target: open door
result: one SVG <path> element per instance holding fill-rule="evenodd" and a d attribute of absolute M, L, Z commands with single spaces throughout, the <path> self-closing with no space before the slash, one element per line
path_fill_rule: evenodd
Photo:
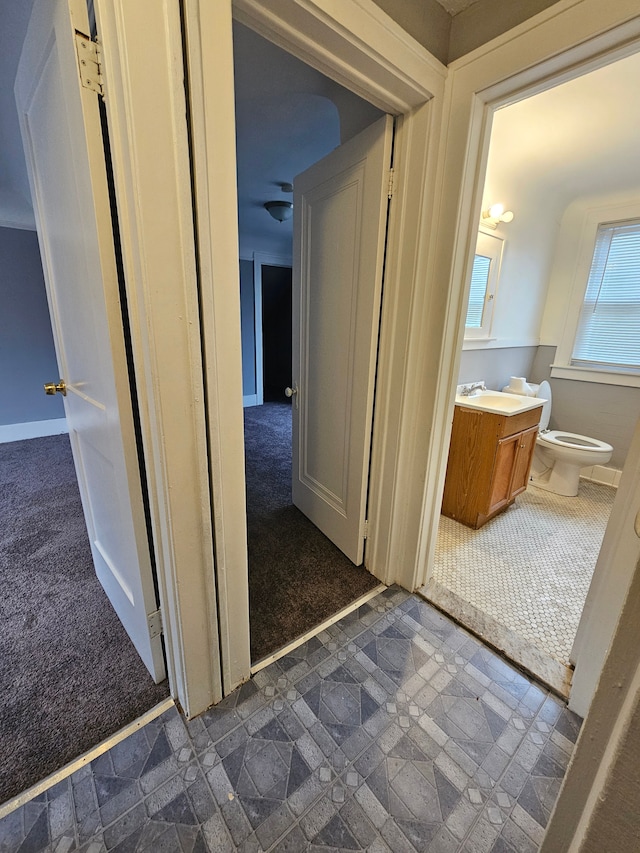
<path fill-rule="evenodd" d="M 378 339 L 394 120 L 387 115 L 294 179 L 293 350 L 293 503 L 358 566 L 363 561 L 366 507 Z"/>
<path fill-rule="evenodd" d="M 18 69 L 15 91 L 38 231 L 61 383 L 73 454 L 96 574 L 137 650 L 156 683 L 166 678 L 158 618 L 134 429 L 113 236 L 95 72 L 85 0 L 36 0 Z M 79 67 L 83 69 L 83 83 L 91 88 L 81 86 Z"/>

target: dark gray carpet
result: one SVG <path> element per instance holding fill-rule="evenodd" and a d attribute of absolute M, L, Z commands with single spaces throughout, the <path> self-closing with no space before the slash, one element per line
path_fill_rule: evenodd
<path fill-rule="evenodd" d="M 168 696 L 168 682 L 155 686 L 128 638 L 94 573 L 68 438 L 64 435 L 0 445 L 0 708 L 0 803 L 5 801 L 78 756 Z"/>
<path fill-rule="evenodd" d="M 249 565 L 251 656 L 254 663 L 309 630 L 377 585 L 378 581 L 362 567 L 355 567 L 291 502 L 291 406 L 286 403 L 267 403 L 262 406 L 245 408 L 245 439 Z"/>

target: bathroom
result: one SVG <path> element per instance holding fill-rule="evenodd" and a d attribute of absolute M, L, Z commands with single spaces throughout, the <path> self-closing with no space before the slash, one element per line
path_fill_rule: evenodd
<path fill-rule="evenodd" d="M 482 203 L 483 212 L 498 201 L 514 214 L 483 218 L 477 252 L 493 259 L 482 318 L 470 307 L 457 384 L 484 382 L 487 388 L 498 390 L 510 384 L 510 377 L 525 377 L 528 383 L 549 382 L 553 398 L 549 427 L 597 439 L 613 446 L 607 464 L 583 469 L 578 498 L 556 496 L 530 486 L 506 511 L 476 531 L 448 519 L 442 519 L 433 577 L 427 595 L 464 621 L 474 609 L 466 594 L 464 561 L 468 558 L 468 574 L 475 586 L 481 586 L 486 561 L 504 573 L 500 596 L 488 588 L 478 601 L 493 601 L 495 622 L 510 622 L 503 615 L 510 610 L 519 616 L 504 632 L 479 612 L 475 621 L 508 653 L 548 682 L 569 677 L 570 649 L 615 492 L 640 412 L 640 377 L 583 370 L 570 363 L 575 332 L 593 255 L 594 237 L 598 224 L 634 220 L 640 218 L 640 175 L 636 166 L 640 131 L 633 119 L 640 101 L 634 81 L 640 72 L 640 57 L 634 55 L 497 111 L 494 117 Z M 544 593 L 531 598 L 534 587 L 527 573 L 535 561 L 536 550 L 545 551 L 548 575 Z M 542 547 L 536 544 L 547 521 L 522 521 L 528 505 L 549 501 L 544 510 L 555 525 Z M 554 554 L 554 543 L 567 547 L 572 540 L 577 551 Z M 492 529 L 497 542 L 492 556 L 486 540 Z M 572 568 L 562 583 L 557 561 Z M 580 562 L 585 564 L 582 581 L 576 584 L 575 569 Z M 442 531 L 452 524 L 462 544 Z M 555 625 L 541 625 L 553 610 Z M 537 537 L 527 526 L 537 526 Z M 502 594 L 514 600 L 505 604 Z"/>

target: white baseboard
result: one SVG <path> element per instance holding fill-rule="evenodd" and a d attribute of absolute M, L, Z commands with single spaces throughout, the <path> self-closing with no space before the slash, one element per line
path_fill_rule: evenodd
<path fill-rule="evenodd" d="M 605 466 L 596 465 L 591 467 L 581 469 L 580 476 L 584 479 L 598 483 L 617 487 L 619 483 L 622 472 L 621 470 Z"/>
<path fill-rule="evenodd" d="M 247 407 L 254 406 L 258 405 L 258 398 L 256 394 L 251 395 L 247 395 L 243 396 L 243 407 Z"/>
<path fill-rule="evenodd" d="M 22 423 L 4 425 L 0 425 L 0 443 L 5 443 L 22 440 L 61 434 L 68 432 L 66 418 L 54 419 Z"/>

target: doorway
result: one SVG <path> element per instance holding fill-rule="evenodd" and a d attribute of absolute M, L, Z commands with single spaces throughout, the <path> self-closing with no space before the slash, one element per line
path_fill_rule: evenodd
<path fill-rule="evenodd" d="M 247 298 L 246 260 L 241 262 L 241 306 L 243 331 L 253 328 L 256 349 L 243 337 L 243 396 L 246 404 L 255 395 L 256 406 L 245 407 L 245 465 L 246 469 L 251 650 L 253 664 L 316 627 L 378 587 L 378 581 L 362 566 L 356 566 L 300 510 L 292 498 L 292 415 L 297 414 L 296 384 L 301 378 L 292 374 L 292 267 L 274 262 L 276 256 L 292 256 L 292 220 L 271 219 L 264 203 L 290 196 L 294 177 L 348 141 L 379 115 L 379 111 L 237 23 L 234 27 L 235 52 L 239 220 L 241 255 L 253 257 L 254 297 L 252 306 Z M 284 396 L 287 386 L 294 402 Z M 295 92 L 287 81 L 296 80 Z M 255 363 L 255 376 L 247 369 Z M 330 326 L 340 327 L 338 317 Z M 253 310 L 253 324 L 247 320 Z"/>
<path fill-rule="evenodd" d="M 563 694 L 568 695 L 575 656 L 572 647 L 636 421 L 640 416 L 640 392 L 627 384 L 603 384 L 601 379 L 560 375 L 564 330 L 571 327 L 572 313 L 580 304 L 591 260 L 579 246 L 587 243 L 585 222 L 589 215 L 603 222 L 635 215 L 629 205 L 638 189 L 629 187 L 637 133 L 626 117 L 636 94 L 627 88 L 627 81 L 638 73 L 640 58 L 636 53 L 499 110 L 494 115 L 481 211 L 501 202 L 515 214 L 495 223 L 493 232 L 503 243 L 500 279 L 494 292 L 482 294 L 493 315 L 484 329 L 475 302 L 468 310 L 457 384 L 485 381 L 488 388 L 509 390 L 512 377 L 526 377 L 533 393 L 541 381 L 551 381 L 553 404 L 550 427 L 598 438 L 615 447 L 609 466 L 584 469 L 578 497 L 558 496 L 531 486 L 507 510 L 476 531 L 443 516 L 440 521 L 433 575 L 424 593 Z M 593 99 L 608 106 L 606 122 L 615 133 L 574 146 L 572 133 L 583 137 L 585 125 L 598 120 L 593 111 Z"/>
<path fill-rule="evenodd" d="M 261 281 L 262 285 L 262 334 L 263 394 L 264 402 L 274 402 L 285 403 L 285 388 L 292 385 L 292 267 L 285 267 L 262 265 Z"/>

